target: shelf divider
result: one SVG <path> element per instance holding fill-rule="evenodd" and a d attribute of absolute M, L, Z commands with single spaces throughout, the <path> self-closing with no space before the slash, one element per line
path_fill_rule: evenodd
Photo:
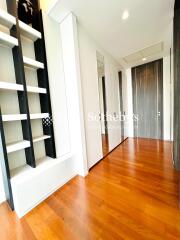
<path fill-rule="evenodd" d="M 45 135 L 42 136 L 34 137 L 33 140 L 34 143 L 45 140 L 51 138 L 51 136 Z"/>
<path fill-rule="evenodd" d="M 27 86 L 27 92 L 31 93 L 35 93 L 46 94 L 47 92 L 48 91 L 44 88 L 35 87 L 31 86 Z"/>
<path fill-rule="evenodd" d="M 31 120 L 36 119 L 43 119 L 44 118 L 45 119 L 49 117 L 49 113 L 37 113 L 33 114 L 30 114 L 30 118 Z"/>
<path fill-rule="evenodd" d="M 33 41 L 36 41 L 37 39 L 41 39 L 41 37 L 42 37 L 40 32 L 30 26 L 19 20 L 19 24 L 20 30 L 21 35 Z"/>
<path fill-rule="evenodd" d="M 27 114 L 10 114 L 12 115 L 9 114 L 7 115 L 2 115 L 2 121 L 5 122 L 18 121 L 27 120 Z"/>
<path fill-rule="evenodd" d="M 23 149 L 31 147 L 30 146 L 30 142 L 25 140 L 24 140 L 22 141 L 21 141 L 9 144 L 6 145 L 7 151 L 7 153 L 10 153 L 18 151 Z"/>
<path fill-rule="evenodd" d="M 5 33 L 0 31 L 0 45 L 4 46 L 5 47 L 13 48 L 14 46 L 18 46 L 18 40 L 16 38 L 12 37 L 9 35 Z"/>
<path fill-rule="evenodd" d="M 31 68 L 36 70 L 39 69 L 44 69 L 44 64 L 43 63 L 30 58 L 24 56 L 23 59 L 23 60 L 25 67 Z"/>
<path fill-rule="evenodd" d="M 5 90 L 19 91 L 23 91 L 24 89 L 22 84 L 18 84 L 6 82 L 0 82 L 0 89 Z"/>

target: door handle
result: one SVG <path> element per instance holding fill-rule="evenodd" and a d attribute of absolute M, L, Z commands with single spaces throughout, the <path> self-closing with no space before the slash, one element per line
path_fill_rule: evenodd
<path fill-rule="evenodd" d="M 161 116 L 161 112 L 158 112 L 157 115 L 158 117 Z"/>

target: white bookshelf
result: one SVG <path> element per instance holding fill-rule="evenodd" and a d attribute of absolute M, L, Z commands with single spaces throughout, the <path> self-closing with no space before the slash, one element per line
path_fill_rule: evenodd
<path fill-rule="evenodd" d="M 6 82 L 0 82 L 0 89 L 5 90 L 19 91 L 23 91 L 24 90 L 23 85 L 19 84 L 12 83 Z"/>
<path fill-rule="evenodd" d="M 7 115 L 2 115 L 2 121 L 5 122 L 17 121 L 26 120 L 27 119 L 27 115 L 25 114 L 9 114 Z"/>
<path fill-rule="evenodd" d="M 33 140 L 34 143 L 38 142 L 51 138 L 51 136 L 45 135 L 42 136 L 34 137 Z"/>
<path fill-rule="evenodd" d="M 37 113 L 35 114 L 30 114 L 30 118 L 31 120 L 35 119 L 39 119 L 48 118 L 49 117 L 49 113 Z"/>
<path fill-rule="evenodd" d="M 11 1 L 6 1 L 7 11 L 0 10 L 0 41 L 1 51 L 0 55 L 1 64 L 0 69 L 1 73 L 0 86 L 1 101 L 0 122 L 0 130 L 4 154 L 4 158 L 2 162 L 4 164 L 3 171 L 4 180 L 8 187 L 6 196 L 9 204 L 12 210 L 15 209 L 18 213 L 18 202 L 16 198 L 20 193 L 18 189 L 12 185 L 18 178 L 24 185 L 24 178 L 28 179 L 34 175 L 35 179 L 43 170 L 48 173 L 49 169 L 57 164 L 53 128 L 53 122 L 44 125 L 44 120 L 52 115 L 49 88 L 49 83 L 47 67 L 46 50 L 45 48 L 42 13 L 34 0 L 33 2 L 35 11 L 39 17 L 33 16 L 33 27 L 30 26 L 23 22 L 18 20 L 18 16 L 12 16 L 17 10 L 17 1 Z M 21 197 L 20 200 L 29 196 L 25 193 L 26 196 Z"/>
<path fill-rule="evenodd" d="M 23 56 L 23 59 L 25 67 L 31 68 L 36 70 L 39 69 L 44 69 L 44 64 L 40 62 L 30 58 Z"/>
<path fill-rule="evenodd" d="M 0 9 L 0 25 L 2 25 L 10 29 L 12 26 L 16 24 L 16 20 L 15 17 L 7 13 L 7 12 Z"/>
<path fill-rule="evenodd" d="M 16 38 L 12 37 L 9 35 L 5 33 L 0 31 L 0 45 L 4 46 L 5 47 L 13 48 L 14 46 L 18 46 L 18 40 Z"/>
<path fill-rule="evenodd" d="M 22 36 L 26 37 L 27 38 L 33 40 L 31 41 L 36 41 L 37 39 L 41 39 L 42 37 L 41 33 L 30 26 L 26 24 L 21 21 L 19 21 L 20 32 Z"/>
<path fill-rule="evenodd" d="M 6 145 L 7 151 L 7 153 L 10 153 L 18 151 L 26 148 L 30 147 L 30 142 L 25 140 L 21 141 L 9 144 Z"/>
<path fill-rule="evenodd" d="M 46 94 L 47 92 L 48 91 L 44 88 L 35 87 L 31 86 L 27 86 L 27 92 L 33 93 L 37 93 Z"/>

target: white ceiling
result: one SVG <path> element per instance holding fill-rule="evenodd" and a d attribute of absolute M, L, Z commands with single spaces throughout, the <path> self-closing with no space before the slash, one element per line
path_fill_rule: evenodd
<path fill-rule="evenodd" d="M 169 50 L 172 40 L 172 24 L 173 16 L 174 0 L 153 0 L 149 1 L 143 0 L 54 0 L 55 5 L 51 8 L 50 15 L 60 22 L 69 12 L 73 12 L 76 15 L 79 22 L 92 36 L 101 46 L 123 65 L 128 65 L 123 59 L 127 56 L 137 52 L 138 51 L 163 41 L 164 45 L 164 49 L 162 53 L 158 53 L 150 58 L 157 58 L 164 54 L 164 51 Z M 130 17 L 124 21 L 121 19 L 122 13 L 126 8 L 130 12 Z"/>
<path fill-rule="evenodd" d="M 152 56 L 156 56 L 158 54 L 162 54 L 164 50 L 164 46 L 163 42 L 161 42 L 156 44 L 155 44 L 146 48 L 140 50 L 134 53 L 124 57 L 123 59 L 124 61 L 125 62 L 130 65 L 138 62 L 142 62 L 143 60 L 151 58 Z"/>

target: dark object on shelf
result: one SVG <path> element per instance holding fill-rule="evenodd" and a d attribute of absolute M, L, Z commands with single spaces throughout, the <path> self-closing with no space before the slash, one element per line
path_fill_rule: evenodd
<path fill-rule="evenodd" d="M 19 19 L 27 24 L 32 24 L 33 18 L 33 14 L 34 10 L 32 0 L 18 0 L 18 17 Z"/>

